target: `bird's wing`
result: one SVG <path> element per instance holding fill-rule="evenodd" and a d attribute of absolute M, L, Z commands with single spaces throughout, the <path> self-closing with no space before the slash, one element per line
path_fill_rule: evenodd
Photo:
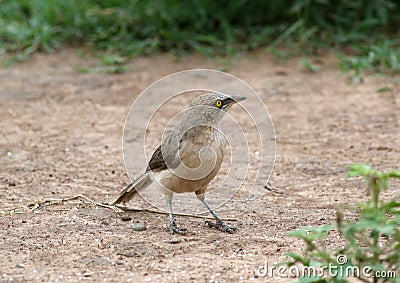
<path fill-rule="evenodd" d="M 179 165 L 180 161 L 179 155 L 179 151 L 181 144 L 179 141 L 176 132 L 167 137 L 167 138 L 163 144 L 159 146 L 153 154 L 149 162 L 147 167 L 146 172 L 150 171 L 158 172 L 169 168 L 174 169 Z"/>
<path fill-rule="evenodd" d="M 117 199 L 112 203 L 115 205 L 121 202 L 125 203 L 131 199 L 136 192 L 144 189 L 152 183 L 152 179 L 149 171 L 158 172 L 170 168 L 175 168 L 179 163 L 179 156 L 178 152 L 179 148 L 179 144 L 177 149 L 172 146 L 172 141 L 176 137 L 171 135 L 167 138 L 166 143 L 167 146 L 160 145 L 153 154 L 149 162 L 145 173 L 138 178 L 129 185 L 122 191 Z"/>
<path fill-rule="evenodd" d="M 167 169 L 168 167 L 165 161 L 164 160 L 162 150 L 162 146 L 160 145 L 153 154 L 148 164 L 146 171 L 147 172 L 151 170 L 157 172 Z"/>

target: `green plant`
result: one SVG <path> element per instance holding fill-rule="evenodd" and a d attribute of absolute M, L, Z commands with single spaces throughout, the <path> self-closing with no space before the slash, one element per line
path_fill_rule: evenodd
<path fill-rule="evenodd" d="M 394 0 L 293 0 L 271 1 L 256 0 L 252 1 L 240 0 L 231 1 L 165 0 L 142 1 L 128 0 L 69 0 L 0 0 L 0 54 L 5 52 L 14 54 L 13 62 L 25 60 L 33 53 L 42 51 L 49 52 L 64 45 L 73 46 L 80 46 L 126 57 L 157 52 L 173 52 L 179 54 L 184 54 L 189 51 L 196 51 L 208 56 L 230 56 L 236 53 L 266 47 L 270 50 L 291 49 L 289 54 L 308 55 L 316 53 L 319 49 L 351 47 L 358 53 L 343 54 L 343 71 L 354 73 L 354 77 L 361 77 L 364 70 L 398 72 L 398 43 L 392 44 L 398 37 L 400 21 L 400 4 Z M 386 45 L 385 40 L 392 43 Z"/>
<path fill-rule="evenodd" d="M 318 273 L 307 274 L 299 278 L 299 282 L 347 282 L 348 276 L 354 276 L 365 282 L 400 282 L 400 229 L 400 203 L 397 198 L 386 202 L 380 199 L 382 191 L 388 188 L 388 182 L 390 178 L 400 178 L 400 170 L 383 173 L 366 165 L 353 165 L 349 167 L 347 177 L 353 177 L 360 176 L 364 178 L 368 187 L 369 201 L 358 203 L 358 217 L 356 221 L 344 220 L 342 212 L 337 212 L 337 220 L 336 225 L 327 225 L 320 227 L 307 227 L 293 231 L 288 234 L 304 241 L 307 246 L 301 255 L 292 252 L 287 254 L 292 260 L 287 263 L 289 267 L 297 264 L 308 267 L 315 267 L 327 271 L 323 275 Z M 326 238 L 331 230 L 337 230 L 345 244 L 341 248 L 329 250 L 319 246 L 318 242 Z M 328 270 L 335 270 L 334 275 Z"/>
<path fill-rule="evenodd" d="M 375 43 L 368 46 L 359 45 L 355 46 L 357 52 L 357 56 L 348 56 L 340 53 L 338 56 L 340 60 L 340 67 L 343 73 L 349 73 L 351 81 L 363 82 L 364 77 L 363 75 L 363 71 L 367 70 L 380 73 L 385 72 L 396 73 L 400 73 L 400 44 L 399 40 L 391 40 L 388 39 L 376 44 Z"/>
<path fill-rule="evenodd" d="M 301 58 L 299 61 L 299 62 L 304 68 L 313 73 L 315 73 L 319 72 L 320 68 L 314 64 L 310 62 L 307 58 Z"/>

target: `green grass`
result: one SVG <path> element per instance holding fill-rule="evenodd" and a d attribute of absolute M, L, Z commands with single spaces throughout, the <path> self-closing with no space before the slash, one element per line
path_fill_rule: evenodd
<path fill-rule="evenodd" d="M 341 53 L 339 56 L 341 62 L 340 64 L 341 70 L 345 73 L 349 73 L 350 79 L 362 82 L 363 80 L 363 71 L 368 70 L 377 73 L 383 73 L 388 72 L 396 74 L 400 72 L 400 40 L 389 40 L 387 39 L 378 43 L 372 43 L 367 46 L 359 45 L 355 46 L 358 52 L 356 56 L 347 56 Z"/>
<path fill-rule="evenodd" d="M 176 0 L 155 0 L 151 1 L 135 0 L 69 0 L 0 0 L 0 50 L 15 55 L 14 61 L 26 60 L 32 53 L 40 51 L 50 52 L 62 46 L 87 46 L 92 49 L 127 57 L 158 52 L 173 52 L 179 54 L 196 51 L 208 56 L 228 56 L 241 52 L 267 47 L 271 50 L 284 45 L 306 56 L 313 54 L 322 49 L 333 48 L 340 50 L 344 46 L 352 48 L 353 57 L 343 56 L 342 70 L 354 72 L 355 76 L 361 76 L 360 70 L 398 72 L 398 52 L 389 50 L 399 49 L 399 42 L 400 10 L 398 2 L 394 0 L 310 0 L 254 1 L 237 0 L 233 1 L 197 0 L 180 1 Z M 376 55 L 370 59 L 370 52 Z"/>
<path fill-rule="evenodd" d="M 381 200 L 382 191 L 389 189 L 389 180 L 395 178 L 400 178 L 400 169 L 385 173 L 378 171 L 367 165 L 356 164 L 349 167 L 347 177 L 362 177 L 367 185 L 369 200 L 357 204 L 357 216 L 355 220 L 346 220 L 342 212 L 338 211 L 336 225 L 326 225 L 318 227 L 306 227 L 290 232 L 290 236 L 300 239 L 305 243 L 305 248 L 300 254 L 292 252 L 286 253 L 291 260 L 283 264 L 289 267 L 298 265 L 320 269 L 330 267 L 335 269 L 325 269 L 324 277 L 321 273 L 308 274 L 299 278 L 297 282 L 348 282 L 349 277 L 355 277 L 364 282 L 400 282 L 399 274 L 400 270 L 400 255 L 399 251 L 400 245 L 400 204 L 398 197 L 388 200 Z M 332 230 L 336 230 L 340 234 L 342 243 L 334 249 L 322 245 L 320 240 L 328 240 Z M 390 272 L 390 276 L 373 276 L 379 274 Z M 359 273 L 349 273 L 355 267 L 359 269 Z M 369 270 L 368 275 L 360 270 Z M 335 270 L 329 274 L 328 270 Z M 393 273 L 398 277 L 392 277 Z"/>
<path fill-rule="evenodd" d="M 320 69 L 321 68 L 316 65 L 312 63 L 306 58 L 301 58 L 299 61 L 300 65 L 307 70 L 313 73 L 315 73 L 319 72 Z"/>

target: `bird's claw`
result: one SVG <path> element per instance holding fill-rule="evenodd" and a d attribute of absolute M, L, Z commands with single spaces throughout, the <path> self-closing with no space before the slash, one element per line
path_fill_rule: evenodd
<path fill-rule="evenodd" d="M 226 232 L 232 234 L 236 231 L 237 231 L 237 229 L 226 224 L 222 221 L 218 220 L 216 222 L 210 221 L 205 221 L 205 224 L 209 227 L 215 228 L 221 230 L 219 231 Z"/>
<path fill-rule="evenodd" d="M 182 235 L 186 235 L 187 231 L 187 229 L 183 228 L 177 226 L 175 222 L 171 222 L 173 223 L 170 223 L 170 230 L 171 234 L 177 233 L 178 234 Z"/>

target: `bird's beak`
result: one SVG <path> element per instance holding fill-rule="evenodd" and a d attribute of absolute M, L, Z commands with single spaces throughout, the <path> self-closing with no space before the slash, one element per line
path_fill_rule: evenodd
<path fill-rule="evenodd" d="M 239 102 L 246 99 L 246 97 L 240 96 L 231 96 L 234 101 L 235 102 Z"/>
<path fill-rule="evenodd" d="M 224 106 L 228 106 L 241 101 L 246 99 L 245 97 L 241 96 L 230 96 L 230 98 L 226 99 L 224 102 Z"/>

